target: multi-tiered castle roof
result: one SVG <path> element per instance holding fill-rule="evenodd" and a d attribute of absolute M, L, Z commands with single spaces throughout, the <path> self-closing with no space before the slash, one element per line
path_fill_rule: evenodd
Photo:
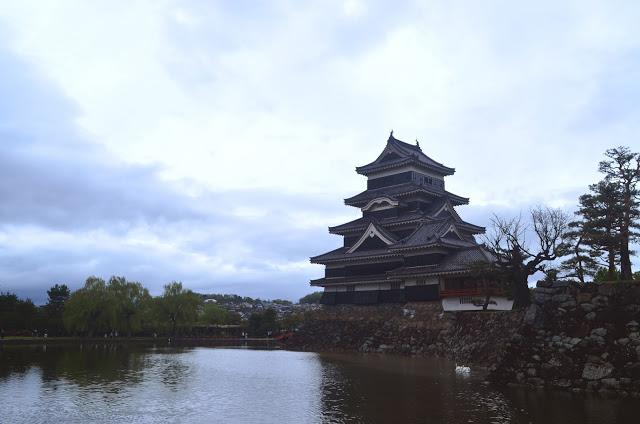
<path fill-rule="evenodd" d="M 431 298 L 438 296 L 439 276 L 469 273 L 470 263 L 491 260 L 489 253 L 477 243 L 474 236 L 485 232 L 484 228 L 465 221 L 456 213 L 455 206 L 469 203 L 467 198 L 448 192 L 445 188 L 445 177 L 454 174 L 455 170 L 432 159 L 423 152 L 417 142 L 414 146 L 394 138 L 392 131 L 382 152 L 372 163 L 355 168 L 358 173 L 367 177 L 367 190 L 345 200 L 344 204 L 362 209 L 362 217 L 350 222 L 329 228 L 330 233 L 344 236 L 343 246 L 329 252 L 311 258 L 311 262 L 326 265 L 325 278 L 311 281 L 311 285 L 325 287 L 324 303 L 375 303 L 386 297 L 409 300 L 410 297 Z"/>

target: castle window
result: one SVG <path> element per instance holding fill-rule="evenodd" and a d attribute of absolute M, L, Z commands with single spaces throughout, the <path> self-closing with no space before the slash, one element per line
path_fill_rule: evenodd
<path fill-rule="evenodd" d="M 401 283 L 399 282 L 391 282 L 390 285 L 392 290 L 399 290 L 401 287 Z"/>
<path fill-rule="evenodd" d="M 355 285 L 349 285 L 347 286 L 346 287 L 346 291 L 349 292 L 354 292 L 355 290 Z"/>

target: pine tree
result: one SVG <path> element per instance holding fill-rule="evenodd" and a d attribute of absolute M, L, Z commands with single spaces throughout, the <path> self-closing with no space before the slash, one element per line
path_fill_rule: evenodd
<path fill-rule="evenodd" d="M 581 220 L 577 220 L 568 224 L 569 229 L 566 234 L 567 241 L 571 247 L 571 252 L 569 258 L 563 261 L 560 267 L 560 271 L 564 273 L 563 278 L 575 278 L 582 283 L 586 282 L 587 277 L 593 277 L 599 268 L 597 259 L 597 255 L 585 242 L 588 236 L 585 230 L 585 222 Z"/>
<path fill-rule="evenodd" d="M 605 154 L 610 160 L 600 161 L 599 168 L 600 172 L 604 173 L 606 182 L 615 186 L 620 196 L 621 217 L 619 224 L 619 248 L 621 275 L 621 280 L 631 280 L 633 276 L 630 257 L 629 243 L 640 239 L 640 233 L 636 230 L 640 229 L 640 192 L 637 187 L 640 182 L 640 154 L 631 152 L 628 147 L 621 146 L 616 148 L 607 150 Z"/>
<path fill-rule="evenodd" d="M 613 281 L 616 271 L 616 265 L 619 261 L 619 249 L 621 241 L 619 229 L 622 217 L 621 202 L 621 194 L 616 185 L 604 180 L 596 184 L 589 186 L 590 192 L 579 197 L 580 206 L 576 213 L 581 219 L 570 224 L 577 232 L 573 237 L 579 237 L 580 243 L 588 252 L 588 256 L 596 262 L 604 256 L 608 271 L 609 278 Z"/>

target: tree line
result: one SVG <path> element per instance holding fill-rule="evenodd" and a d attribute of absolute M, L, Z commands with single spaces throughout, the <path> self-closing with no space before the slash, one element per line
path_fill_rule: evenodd
<path fill-rule="evenodd" d="M 138 335 L 167 335 L 172 336 L 189 331 L 195 326 L 203 326 L 217 324 L 240 324 L 240 317 L 214 304 L 205 304 L 201 296 L 183 287 L 181 282 L 172 282 L 164 286 L 164 291 L 160 296 L 154 297 L 150 295 L 148 289 L 138 282 L 128 281 L 125 277 L 113 276 L 108 281 L 95 277 L 89 277 L 83 287 L 73 292 L 64 284 L 56 284 L 47 291 L 48 299 L 45 305 L 37 308 L 30 299 L 23 300 L 11 293 L 0 293 L 0 327 L 5 334 L 33 335 L 101 337 L 107 335 L 133 336 Z"/>
<path fill-rule="evenodd" d="M 601 180 L 589 186 L 588 193 L 581 195 L 574 219 L 560 209 L 545 207 L 534 207 L 526 218 L 522 216 L 507 218 L 493 215 L 491 228 L 485 237 L 485 244 L 495 258 L 494 263 L 488 266 L 479 266 L 478 272 L 503 283 L 511 292 L 517 306 L 524 306 L 530 303 L 528 278 L 538 272 L 543 272 L 547 281 L 551 283 L 561 280 L 583 283 L 591 281 L 625 281 L 640 280 L 640 272 L 633 273 L 631 257 L 634 253 L 629 246 L 640 239 L 640 153 L 632 152 L 630 148 L 622 146 L 605 151 L 605 159 L 598 163 L 598 170 L 603 176 Z"/>
<path fill-rule="evenodd" d="M 47 304 L 38 307 L 29 299 L 20 299 L 13 293 L 0 293 L 0 329 L 3 335 L 38 336 L 75 336 L 86 337 L 121 336 L 125 337 L 162 335 L 166 336 L 187 335 L 198 335 L 209 326 L 222 325 L 240 325 L 243 332 L 251 336 L 260 337 L 276 334 L 281 331 L 290 331 L 300 323 L 303 317 L 301 312 L 294 312 L 281 317 L 271 308 L 252 312 L 245 321 L 238 314 L 216 304 L 204 302 L 202 296 L 184 288 L 180 282 L 172 282 L 164 286 L 163 294 L 154 298 L 142 284 L 119 276 L 113 276 L 107 281 L 93 276 L 86 279 L 83 287 L 73 292 L 64 284 L 56 284 L 47 291 Z M 243 301 L 261 304 L 262 300 L 234 295 L 208 295 L 208 299 Z M 317 292 L 300 299 L 300 303 L 318 303 L 321 293 Z M 291 301 L 276 299 L 270 303 L 291 306 Z"/>

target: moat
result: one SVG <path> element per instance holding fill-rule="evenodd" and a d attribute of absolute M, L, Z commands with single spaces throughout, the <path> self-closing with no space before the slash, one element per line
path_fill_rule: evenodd
<path fill-rule="evenodd" d="M 191 348 L 105 344 L 80 345 L 6 346 L 0 351 L 0 398 L 2 402 L 2 422 L 24 423 L 110 423 L 114 422 L 139 423 L 397 423 L 540 423 L 559 422 L 568 423 L 635 422 L 640 409 L 637 399 L 612 399 L 561 392 L 489 386 L 484 382 L 483 373 L 473 369 L 468 373 L 455 372 L 455 363 L 441 359 L 387 355 L 325 354 L 242 348 Z"/>

